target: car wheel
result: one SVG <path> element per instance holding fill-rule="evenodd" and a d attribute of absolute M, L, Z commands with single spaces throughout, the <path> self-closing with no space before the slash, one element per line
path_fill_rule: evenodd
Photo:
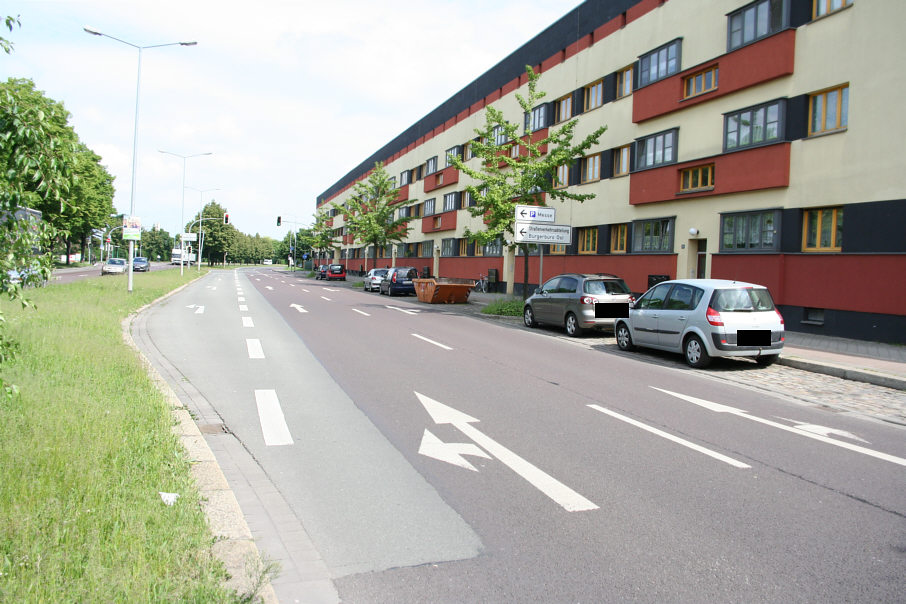
<path fill-rule="evenodd" d="M 767 366 L 772 365 L 778 361 L 780 356 L 779 354 L 774 354 L 770 355 L 762 355 L 755 358 L 756 362 L 762 366 Z"/>
<path fill-rule="evenodd" d="M 708 366 L 711 362 L 711 358 L 706 349 L 703 343 L 699 337 L 695 335 L 690 335 L 686 340 L 684 346 L 684 356 L 687 364 L 694 368 L 703 368 Z"/>
<path fill-rule="evenodd" d="M 535 328 L 538 324 L 535 319 L 532 307 L 527 305 L 524 309 L 523 317 L 525 326 L 531 328 Z"/>
<path fill-rule="evenodd" d="M 567 335 L 571 337 L 577 337 L 581 335 L 584 330 L 579 326 L 577 318 L 573 313 L 568 313 L 565 320 L 565 327 Z"/>
<path fill-rule="evenodd" d="M 616 329 L 615 335 L 617 344 L 620 349 L 624 351 L 630 351 L 635 348 L 632 342 L 632 339 L 630 331 L 627 325 L 620 323 Z"/>

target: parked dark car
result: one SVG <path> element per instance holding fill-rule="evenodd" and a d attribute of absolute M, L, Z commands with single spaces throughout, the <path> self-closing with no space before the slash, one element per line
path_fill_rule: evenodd
<path fill-rule="evenodd" d="M 146 257 L 133 257 L 133 271 L 138 272 L 148 272 L 150 269 L 150 263 Z"/>
<path fill-rule="evenodd" d="M 316 271 L 316 275 L 315 276 L 316 280 L 318 279 L 322 279 L 326 278 L 327 270 L 327 265 L 319 265 Z"/>
<path fill-rule="evenodd" d="M 341 264 L 330 264 L 328 267 L 324 277 L 327 281 L 334 280 L 346 280 L 346 271 L 345 267 Z"/>
<path fill-rule="evenodd" d="M 415 291 L 413 279 L 418 278 L 418 272 L 416 268 L 412 267 L 395 267 L 390 269 L 381 282 L 380 287 L 380 293 L 392 296 L 399 294 L 414 295 Z"/>

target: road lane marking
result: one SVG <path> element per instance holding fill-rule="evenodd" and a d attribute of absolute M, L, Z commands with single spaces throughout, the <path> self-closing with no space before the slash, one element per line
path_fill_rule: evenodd
<path fill-rule="evenodd" d="M 265 357 L 261 343 L 259 339 L 246 339 L 247 347 L 248 351 L 248 355 L 250 359 L 264 359 Z"/>
<path fill-rule="evenodd" d="M 473 471 L 478 471 L 472 464 L 461 456 L 470 455 L 490 459 L 492 458 L 473 443 L 445 443 L 425 428 L 418 453 L 445 462 Z"/>
<path fill-rule="evenodd" d="M 658 429 L 594 404 L 589 405 L 589 407 L 621 421 L 625 422 L 676 443 L 689 448 L 735 467 L 745 469 L 751 468 L 751 466 L 691 442 L 675 436 Z"/>
<path fill-rule="evenodd" d="M 427 338 L 418 334 L 412 333 L 411 335 L 417 338 L 429 343 L 446 350 L 454 350 L 450 347 L 445 345 Z"/>
<path fill-rule="evenodd" d="M 300 313 L 305 313 L 309 312 L 300 305 L 294 303 L 290 305 L 290 308 L 294 308 Z"/>
<path fill-rule="evenodd" d="M 205 309 L 205 307 L 204 305 L 200 305 L 196 308 L 195 313 L 196 314 L 203 314 Z"/>
<path fill-rule="evenodd" d="M 323 296 L 321 296 L 321 298 L 327 301 L 331 301 L 331 299 L 327 297 Z"/>
<path fill-rule="evenodd" d="M 265 288 L 269 290 L 273 290 L 274 288 L 271 286 L 265 286 Z"/>
<path fill-rule="evenodd" d="M 469 424 L 479 420 L 419 393 L 415 392 L 417 397 L 436 424 L 451 424 L 489 454 L 497 459 L 569 512 L 597 510 L 598 506 L 513 452 L 507 449 Z M 462 451 L 467 454 L 473 453 Z"/>
<path fill-rule="evenodd" d="M 302 287 L 302 291 L 307 292 L 305 293 L 310 293 L 310 290 L 303 288 Z"/>
<path fill-rule="evenodd" d="M 656 390 L 714 411 L 726 413 L 750 420 L 808 438 L 866 455 L 906 467 L 906 459 L 880 452 L 857 445 L 836 440 L 823 435 L 788 426 L 769 420 L 750 415 L 746 411 L 720 404 L 658 388 L 651 386 Z"/>
<path fill-rule="evenodd" d="M 368 317 L 372 316 L 370 314 L 360 310 L 356 309 L 353 308 L 352 310 L 357 313 L 358 313 L 367 317 Z"/>
<path fill-rule="evenodd" d="M 244 316 L 242 318 L 243 327 L 245 327 L 249 328 L 254 327 L 253 321 L 252 317 Z"/>
<path fill-rule="evenodd" d="M 387 305 L 385 305 L 386 308 L 395 310 L 411 315 L 415 315 L 419 313 L 419 310 L 405 309 L 399 307 Z"/>
<path fill-rule="evenodd" d="M 256 403 L 265 444 L 269 446 L 293 445 L 293 441 L 275 390 L 255 390 Z"/>
<path fill-rule="evenodd" d="M 238 302 L 244 302 L 246 301 L 245 297 L 240 296 L 239 298 L 238 296 Z"/>
<path fill-rule="evenodd" d="M 248 311 L 248 306 L 246 305 L 240 304 L 239 307 L 239 311 L 244 311 L 242 312 Z"/>

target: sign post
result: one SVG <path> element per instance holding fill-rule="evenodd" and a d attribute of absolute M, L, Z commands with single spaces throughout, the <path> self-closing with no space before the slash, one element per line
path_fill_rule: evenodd
<path fill-rule="evenodd" d="M 556 208 L 525 205 L 517 205 L 515 208 L 514 243 L 521 243 L 567 245 L 571 244 L 571 226 L 553 224 L 556 220 Z M 539 247 L 539 287 L 543 281 L 543 249 Z M 525 262 L 529 261 L 527 256 Z"/>

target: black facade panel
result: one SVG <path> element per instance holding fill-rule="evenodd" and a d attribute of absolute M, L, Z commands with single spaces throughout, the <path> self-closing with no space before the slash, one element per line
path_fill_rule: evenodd
<path fill-rule="evenodd" d="M 576 116 L 584 113 L 584 87 L 575 90 L 573 94 L 572 108 L 573 116 Z"/>
<path fill-rule="evenodd" d="M 578 249 L 579 227 L 571 227 L 571 240 L 570 244 L 566 248 L 566 255 L 574 255 L 578 254 Z"/>
<path fill-rule="evenodd" d="M 318 205 L 341 190 L 346 183 L 371 169 L 376 161 L 383 161 L 453 117 L 525 72 L 525 65 L 538 65 L 643 0 L 587 0 L 533 38 L 425 116 L 353 169 L 318 197 Z"/>
<path fill-rule="evenodd" d="M 602 98 L 604 104 L 612 102 L 616 99 L 616 80 L 617 82 L 616 73 L 611 73 L 603 78 L 603 83 L 602 87 L 603 91 Z"/>
<path fill-rule="evenodd" d="M 842 253 L 906 253 L 906 200 L 893 200 L 891 201 L 869 202 L 845 205 L 843 209 L 843 236 Z"/>
<path fill-rule="evenodd" d="M 820 325 L 805 323 L 806 311 L 805 307 L 781 305 L 779 308 L 784 318 L 787 331 L 896 344 L 906 343 L 906 316 L 827 309 L 824 310 L 824 322 Z"/>
<path fill-rule="evenodd" d="M 608 179 L 613 177 L 613 149 L 609 149 L 601 152 L 601 179 Z"/>
<path fill-rule="evenodd" d="M 811 21 L 812 15 L 812 8 L 813 0 L 789 0 L 790 2 L 789 27 L 797 28 Z"/>
<path fill-rule="evenodd" d="M 800 95 L 787 99 L 786 105 L 786 141 L 793 141 L 806 138 L 808 134 L 809 95 Z"/>
<path fill-rule="evenodd" d="M 783 209 L 781 213 L 781 252 L 788 253 L 798 253 L 802 251 L 802 226 L 803 214 L 801 209 Z"/>
<path fill-rule="evenodd" d="M 575 185 L 580 183 L 581 175 L 581 166 L 582 160 L 576 160 L 570 164 L 569 173 L 569 179 L 568 186 Z"/>
<path fill-rule="evenodd" d="M 609 237 L 610 229 L 609 225 L 599 225 L 597 228 L 597 247 L 596 254 L 601 255 L 609 253 L 610 248 Z"/>

